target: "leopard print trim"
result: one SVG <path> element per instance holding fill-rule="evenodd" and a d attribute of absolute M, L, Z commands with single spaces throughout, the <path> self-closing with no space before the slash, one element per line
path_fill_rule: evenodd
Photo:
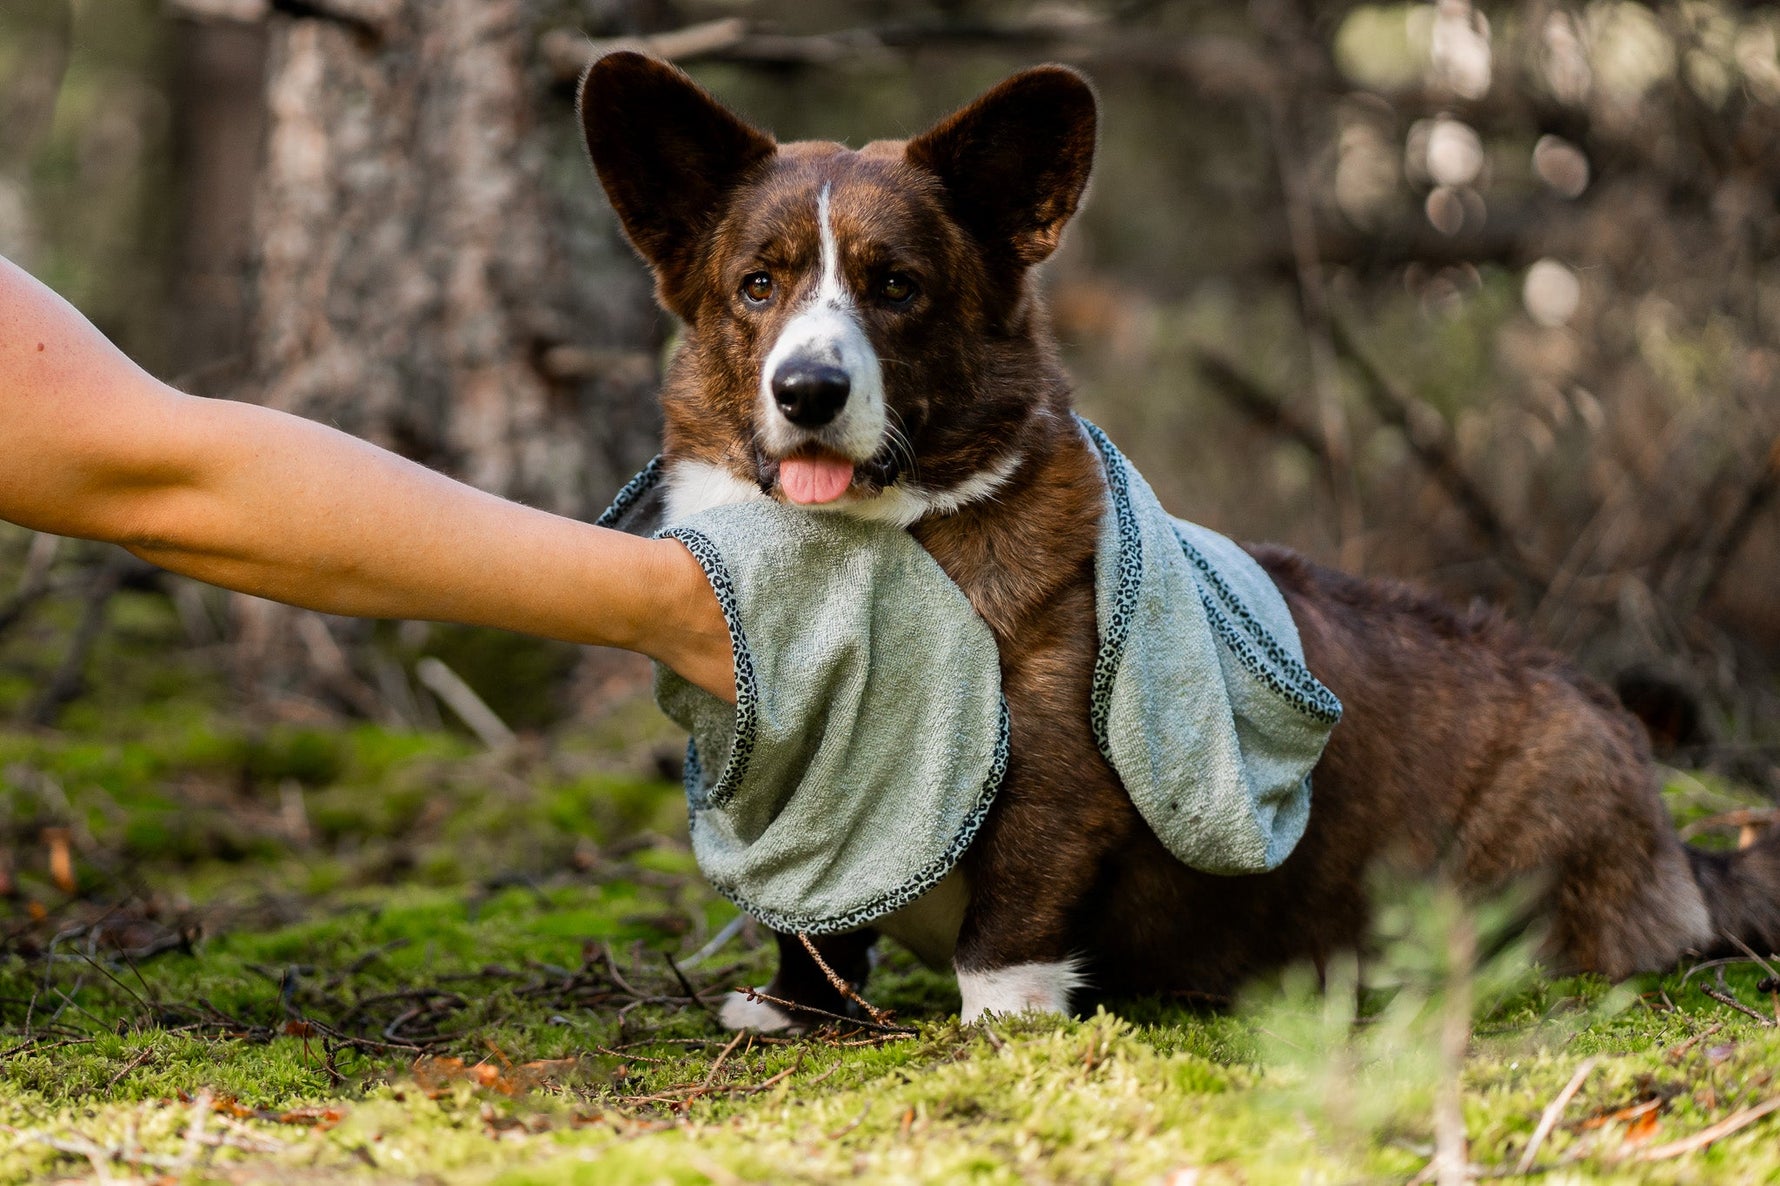
<path fill-rule="evenodd" d="M 664 464 L 662 456 L 658 454 L 617 493 L 612 502 L 595 522 L 596 526 L 618 529 L 635 505 L 658 485 L 664 476 Z"/>
<path fill-rule="evenodd" d="M 1227 646 L 1236 654 L 1244 667 L 1300 712 L 1320 722 L 1332 725 L 1339 722 L 1342 712 L 1339 700 L 1298 661 L 1254 618 L 1248 608 L 1233 594 L 1216 570 L 1193 545 L 1176 534 L 1185 555 L 1204 580 L 1199 592 L 1208 616 Z M 1262 655 L 1255 654 L 1250 639 L 1261 648 Z M 1231 615 L 1244 628 L 1240 631 L 1231 621 Z"/>
<path fill-rule="evenodd" d="M 705 805 L 721 808 L 731 801 L 745 776 L 755 748 L 759 697 L 754 665 L 740 619 L 737 595 L 733 581 L 715 544 L 704 534 L 692 528 L 674 527 L 659 533 L 658 538 L 672 538 L 682 543 L 699 563 L 718 601 L 728 628 L 734 656 L 736 693 L 734 739 L 728 760 L 717 782 L 703 797 Z M 688 761 L 688 773 L 695 769 L 697 763 Z"/>
<path fill-rule="evenodd" d="M 1108 728 L 1113 682 L 1125 651 L 1143 567 L 1143 546 L 1124 468 L 1112 462 L 1119 452 L 1099 428 L 1078 415 L 1077 422 L 1102 455 L 1105 475 L 1114 509 L 1118 542 L 1117 581 L 1110 618 L 1099 623 L 1100 645 L 1095 662 L 1091 687 L 1091 726 L 1099 750 L 1109 763 L 1113 762 Z"/>
<path fill-rule="evenodd" d="M 1176 539 L 1197 574 L 1201 603 L 1218 638 L 1248 672 L 1301 714 L 1326 725 L 1340 721 L 1341 703 L 1252 614 L 1203 555 L 1177 532 Z M 1112 759 L 1107 731 L 1113 681 L 1126 646 L 1143 563 L 1142 546 L 1130 492 L 1129 462 L 1096 425 L 1078 417 L 1079 424 L 1102 455 L 1118 536 L 1118 573 L 1111 620 L 1100 624 L 1101 646 L 1097 656 L 1091 694 L 1091 719 L 1097 743 L 1109 763 Z"/>

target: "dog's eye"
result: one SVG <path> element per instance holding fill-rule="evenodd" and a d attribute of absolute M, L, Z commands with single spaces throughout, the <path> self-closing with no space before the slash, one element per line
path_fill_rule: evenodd
<path fill-rule="evenodd" d="M 912 300 L 918 290 L 914 282 L 907 276 L 899 273 L 891 273 L 884 278 L 879 288 L 879 295 L 887 302 L 894 305 L 903 305 Z"/>
<path fill-rule="evenodd" d="M 743 280 L 741 290 L 744 297 L 751 303 L 762 304 L 771 298 L 774 289 L 772 277 L 763 271 L 749 274 Z"/>

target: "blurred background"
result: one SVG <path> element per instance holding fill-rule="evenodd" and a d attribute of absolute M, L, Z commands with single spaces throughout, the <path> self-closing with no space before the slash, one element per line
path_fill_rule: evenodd
<path fill-rule="evenodd" d="M 1173 511 L 1241 537 L 1285 541 L 1329 562 L 1495 603 L 1646 709 L 1668 761 L 1777 794 L 1780 714 L 1780 5 L 1529 0 L 1520 3 L 1130 0 L 1025 5 L 955 0 L 8 0 L 0 9 L 0 250 L 57 288 L 150 370 L 195 393 L 269 404 L 330 422 L 493 491 L 590 517 L 655 448 L 655 383 L 673 334 L 585 165 L 572 106 L 574 79 L 591 54 L 626 39 L 680 62 L 723 99 L 782 138 L 907 136 L 1021 65 L 1056 59 L 1088 71 L 1104 99 L 1101 149 L 1090 199 L 1045 279 L 1085 410 L 1133 455 Z M 76 847 L 135 844 L 111 807 L 145 778 L 172 797 L 155 844 L 208 803 L 220 836 L 260 810 L 269 836 L 313 837 L 316 791 L 389 746 L 569 748 L 597 734 L 639 779 L 672 774 L 674 742 L 644 709 L 648 672 L 631 658 L 451 627 L 325 619 L 170 578 L 115 550 L 0 528 L 0 763 L 13 838 L 33 850 L 49 825 Z M 117 747 L 133 738 L 162 754 L 138 770 Z M 418 791 L 403 827 L 426 817 Z"/>

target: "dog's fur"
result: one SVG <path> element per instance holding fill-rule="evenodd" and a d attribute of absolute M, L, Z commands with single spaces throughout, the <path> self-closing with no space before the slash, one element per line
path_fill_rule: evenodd
<path fill-rule="evenodd" d="M 1098 459 L 1070 417 L 1070 393 L 1030 271 L 1052 252 L 1087 183 L 1095 139 L 1095 97 L 1079 75 L 1058 66 L 1024 71 L 910 142 L 778 144 L 719 105 L 673 66 L 623 52 L 596 61 L 583 81 L 580 112 L 593 163 L 631 239 L 655 271 L 660 301 L 686 325 L 663 389 L 671 512 L 745 498 L 788 496 L 781 469 L 809 461 L 854 466 L 847 493 L 819 508 L 903 522 L 969 597 L 998 640 L 1013 728 L 1011 768 L 983 830 L 951 882 L 881 928 L 958 969 L 966 1017 L 1027 1008 L 1070 1010 L 1083 984 L 1105 995 L 1168 990 L 1224 996 L 1253 974 L 1363 944 L 1372 871 L 1387 860 L 1424 874 L 1442 868 L 1478 895 L 1524 880 L 1540 884 L 1549 964 L 1619 977 L 1720 946 L 1726 934 L 1769 949 L 1780 944 L 1780 835 L 1735 856 L 1690 851 L 1672 833 L 1640 727 L 1605 690 L 1489 612 L 1460 613 L 1403 586 L 1348 577 L 1273 547 L 1250 549 L 1288 599 L 1311 668 L 1346 709 L 1315 772 L 1311 824 L 1296 851 L 1272 874 L 1232 878 L 1197 873 L 1174 859 L 1144 825 L 1091 737 L 1088 698 L 1096 645 L 1093 556 L 1106 496 Z M 845 373 L 852 385 L 832 422 L 795 424 L 779 382 L 795 367 Z M 772 995 L 835 1012 L 846 1005 L 795 940 L 785 941 Z M 872 932 L 824 940 L 825 957 L 852 982 L 865 980 Z M 794 1019 L 756 1008 L 732 1023 L 775 1026 Z"/>

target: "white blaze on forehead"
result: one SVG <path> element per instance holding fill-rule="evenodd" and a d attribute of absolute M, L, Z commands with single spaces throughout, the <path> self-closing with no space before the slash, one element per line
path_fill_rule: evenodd
<path fill-rule="evenodd" d="M 832 225 L 830 203 L 831 183 L 824 183 L 818 197 L 818 226 L 821 272 L 815 299 L 815 305 L 842 308 L 851 306 L 851 300 L 839 277 L 839 253 Z"/>
<path fill-rule="evenodd" d="M 873 456 L 882 444 L 886 420 L 881 362 L 857 315 L 856 307 L 841 275 L 839 244 L 833 228 L 830 203 L 831 183 L 824 183 L 817 197 L 819 271 L 817 284 L 807 304 L 789 320 L 763 363 L 759 393 L 762 442 L 770 453 L 783 456 L 805 445 L 817 444 L 860 463 Z M 781 366 L 828 365 L 846 372 L 851 386 L 847 402 L 833 421 L 813 431 L 790 424 L 773 398 L 772 383 Z"/>

